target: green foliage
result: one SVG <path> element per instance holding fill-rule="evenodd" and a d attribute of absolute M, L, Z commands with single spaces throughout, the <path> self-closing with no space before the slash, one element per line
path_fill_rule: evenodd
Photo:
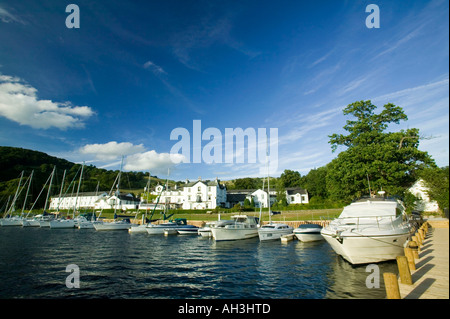
<path fill-rule="evenodd" d="M 441 168 L 436 168 L 438 167 L 424 169 L 420 174 L 424 181 L 425 185 L 429 190 L 427 192 L 431 200 L 435 200 L 438 204 L 439 208 L 442 210 L 449 207 L 449 167 L 448 166 Z"/>
<path fill-rule="evenodd" d="M 332 199 L 353 199 L 369 193 L 369 182 L 371 191 L 385 190 L 388 194 L 401 196 L 406 188 L 410 187 L 417 179 L 417 174 L 420 169 L 435 166 L 434 162 L 427 152 L 418 150 L 419 140 L 419 133 L 418 129 L 401 130 L 400 132 L 384 132 L 390 123 L 398 124 L 400 120 L 406 120 L 407 118 L 402 109 L 390 103 L 385 105 L 383 111 L 378 114 L 373 113 L 376 107 L 369 101 L 361 101 L 350 104 L 344 110 L 344 115 L 353 115 L 357 120 L 348 120 L 344 128 L 349 135 L 335 134 L 329 136 L 333 151 L 339 146 L 347 146 L 346 150 L 341 152 L 334 160 L 327 165 L 327 171 L 326 180 L 328 193 Z"/>

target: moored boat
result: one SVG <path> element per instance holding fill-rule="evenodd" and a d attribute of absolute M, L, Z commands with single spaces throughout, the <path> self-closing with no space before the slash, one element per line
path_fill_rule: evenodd
<path fill-rule="evenodd" d="M 321 234 L 337 254 L 342 256 L 346 260 L 353 264 L 361 264 L 381 262 L 394 259 L 398 256 L 403 254 L 404 246 L 411 234 L 412 229 L 407 216 L 403 205 L 400 201 L 392 199 L 376 198 L 370 198 L 357 201 L 345 207 L 340 216 L 322 229 Z"/>
<path fill-rule="evenodd" d="M 296 228 L 295 228 L 293 232 L 296 238 L 301 241 L 304 242 L 319 241 L 324 239 L 322 235 L 321 236 L 321 231 L 323 227 L 317 224 L 313 224 L 312 223 L 308 224 L 303 224 Z"/>
<path fill-rule="evenodd" d="M 261 241 L 272 240 L 280 239 L 281 237 L 285 235 L 292 234 L 293 230 L 294 230 L 293 227 L 283 223 L 272 223 L 261 226 L 258 231 L 259 238 Z"/>
<path fill-rule="evenodd" d="M 226 222 L 222 221 L 214 225 L 211 229 L 212 234 L 213 238 L 217 241 L 234 240 L 238 240 L 252 238 L 258 236 L 258 226 L 259 218 L 253 216 L 241 215 L 235 215 L 230 218 L 232 218 L 231 222 Z"/>

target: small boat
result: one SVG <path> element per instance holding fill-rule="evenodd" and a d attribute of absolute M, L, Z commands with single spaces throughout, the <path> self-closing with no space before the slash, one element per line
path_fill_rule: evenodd
<path fill-rule="evenodd" d="M 159 224 L 148 224 L 146 228 L 148 234 L 152 235 L 159 234 L 164 234 L 164 230 L 167 229 L 175 229 L 176 231 L 181 230 L 182 232 L 185 228 L 187 231 L 192 230 L 192 232 L 195 228 L 195 232 L 198 233 L 198 227 L 192 225 L 188 225 L 186 219 L 184 218 L 175 218 L 175 219 L 165 223 Z"/>
<path fill-rule="evenodd" d="M 203 237 L 212 237 L 211 227 L 212 227 L 219 221 L 215 221 L 211 222 L 207 222 L 204 227 L 199 228 L 197 233 Z"/>
<path fill-rule="evenodd" d="M 121 220 L 117 220 L 110 222 L 99 221 L 93 222 L 93 224 L 94 228 L 98 231 L 105 231 L 124 230 L 128 230 L 131 226 L 129 219 L 123 219 Z"/>
<path fill-rule="evenodd" d="M 294 230 L 293 227 L 283 223 L 271 223 L 262 226 L 259 228 L 258 233 L 260 241 L 272 240 L 276 240 L 281 238 L 281 237 L 285 235 L 292 234 Z"/>
<path fill-rule="evenodd" d="M 412 228 L 403 205 L 400 201 L 394 199 L 376 198 L 369 198 L 356 201 L 345 207 L 339 217 L 331 222 L 328 226 L 322 229 L 321 234 L 330 245 L 336 253 L 352 264 L 362 264 L 373 263 L 396 259 L 396 257 L 404 254 L 404 246 L 408 239 L 412 233 Z"/>
<path fill-rule="evenodd" d="M 215 224 L 211 229 L 213 237 L 216 241 L 235 240 L 239 240 L 244 239 L 253 238 L 258 236 L 258 228 L 259 218 L 253 216 L 241 215 L 233 215 L 230 222 L 221 221 Z"/>
<path fill-rule="evenodd" d="M 322 235 L 321 234 L 322 226 L 315 224 L 309 223 L 311 224 L 304 224 L 300 225 L 297 229 L 296 227 L 293 232 L 296 238 L 301 241 L 304 242 L 319 241 L 324 239 Z"/>
<path fill-rule="evenodd" d="M 75 228 L 75 221 L 72 219 L 55 219 L 51 221 L 50 222 L 50 228 L 53 229 L 60 229 Z"/>
<path fill-rule="evenodd" d="M 198 233 L 199 227 L 192 225 L 186 225 L 185 227 L 177 228 L 176 229 L 178 233 L 178 234 L 183 235 L 198 235 Z"/>

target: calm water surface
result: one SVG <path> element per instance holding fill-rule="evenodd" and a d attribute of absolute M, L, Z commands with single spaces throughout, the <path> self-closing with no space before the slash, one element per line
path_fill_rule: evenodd
<path fill-rule="evenodd" d="M 354 267 L 336 255 L 326 242 L 303 243 L 296 240 L 284 244 L 279 241 L 260 242 L 258 238 L 231 242 L 218 242 L 198 236 L 159 236 L 144 234 L 130 234 L 126 231 L 100 232 L 93 230 L 5 227 L 0 227 L 0 298 L 173 298 L 177 299 L 196 298 L 242 299 L 251 298 L 266 298 L 285 299 L 386 298 L 382 277 L 380 281 L 380 288 L 368 289 L 365 282 L 369 273 L 364 266 Z M 80 288 L 67 288 L 65 282 L 70 273 L 65 271 L 68 264 L 77 264 L 80 270 Z M 396 262 L 379 263 L 381 278 L 384 271 L 395 272 Z"/>

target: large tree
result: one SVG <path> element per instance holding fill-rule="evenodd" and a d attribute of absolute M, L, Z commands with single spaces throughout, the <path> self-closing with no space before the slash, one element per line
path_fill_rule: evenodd
<path fill-rule="evenodd" d="M 400 120 L 406 121 L 407 117 L 402 108 L 390 103 L 386 104 L 380 113 L 375 113 L 376 106 L 369 100 L 355 102 L 347 106 L 343 111 L 344 115 L 354 117 L 346 122 L 344 129 L 349 134 L 333 134 L 329 136 L 332 150 L 336 151 L 339 146 L 347 147 L 327 166 L 327 188 L 331 197 L 337 199 L 352 199 L 369 193 L 369 182 L 372 191 L 386 190 L 390 195 L 401 196 L 406 189 L 412 185 L 417 178 L 418 171 L 426 167 L 434 167 L 435 163 L 428 153 L 418 149 L 419 143 L 419 130 L 415 128 L 393 132 L 385 132 L 390 124 L 399 124 Z"/>

